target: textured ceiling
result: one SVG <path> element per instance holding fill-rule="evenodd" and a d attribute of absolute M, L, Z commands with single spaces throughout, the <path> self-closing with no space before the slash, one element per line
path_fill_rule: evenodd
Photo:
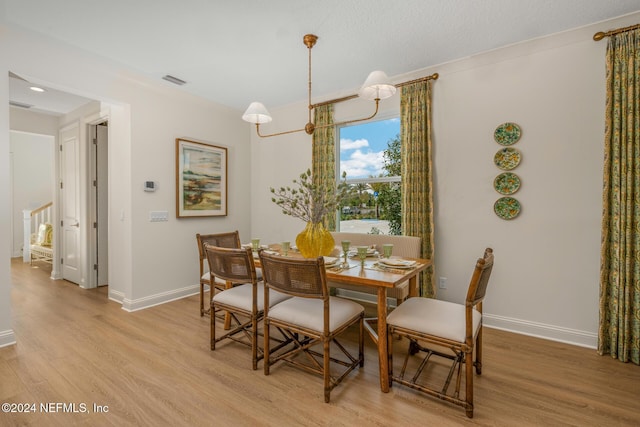
<path fill-rule="evenodd" d="M 640 0 L 328 0 L 321 1 L 293 0 L 107 0 L 0 0 L 5 5 L 4 18 L 7 23 L 24 27 L 121 63 L 138 72 L 160 80 L 163 75 L 170 74 L 188 82 L 183 89 L 236 109 L 244 109 L 251 101 L 260 100 L 270 108 L 307 99 L 307 49 L 302 43 L 303 34 L 314 33 L 320 37 L 313 51 L 313 87 L 314 101 L 331 94 L 356 91 L 371 70 L 380 69 L 392 77 L 499 47 L 616 17 L 640 10 Z"/>

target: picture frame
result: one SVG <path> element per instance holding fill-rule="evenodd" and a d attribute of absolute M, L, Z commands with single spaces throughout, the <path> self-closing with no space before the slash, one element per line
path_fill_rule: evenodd
<path fill-rule="evenodd" d="M 227 216 L 227 148 L 181 138 L 176 138 L 176 218 Z"/>

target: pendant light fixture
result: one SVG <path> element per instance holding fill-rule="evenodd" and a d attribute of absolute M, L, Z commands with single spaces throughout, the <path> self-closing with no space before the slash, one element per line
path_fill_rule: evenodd
<path fill-rule="evenodd" d="M 265 106 L 259 102 L 252 102 L 243 115 L 242 119 L 248 122 L 256 125 L 256 129 L 257 135 L 263 138 L 305 131 L 307 134 L 312 135 L 316 129 L 359 122 L 371 119 L 377 114 L 380 100 L 388 98 L 395 94 L 397 88 L 388 82 L 388 77 L 383 71 L 375 71 L 371 72 L 360 90 L 358 96 L 365 99 L 375 101 L 375 110 L 373 114 L 364 118 L 335 123 L 328 125 L 316 126 L 312 121 L 312 113 L 315 108 L 311 103 L 311 51 L 318 38 L 316 35 L 308 34 L 303 37 L 303 43 L 308 47 L 308 121 L 304 128 L 269 134 L 264 135 L 260 133 L 260 125 L 271 122 L 272 118 Z"/>

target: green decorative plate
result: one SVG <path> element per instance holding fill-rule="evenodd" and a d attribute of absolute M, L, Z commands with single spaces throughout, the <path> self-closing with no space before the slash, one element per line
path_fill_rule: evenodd
<path fill-rule="evenodd" d="M 506 122 L 497 127 L 494 132 L 494 140 L 501 145 L 505 146 L 509 146 L 514 144 L 520 139 L 521 135 L 521 129 L 516 123 Z"/>
<path fill-rule="evenodd" d="M 521 159 L 521 154 L 519 150 L 509 147 L 501 149 L 495 154 L 494 158 L 494 162 L 499 169 L 506 170 L 511 170 L 515 168 L 520 163 Z"/>
<path fill-rule="evenodd" d="M 521 182 L 520 178 L 516 174 L 509 172 L 504 172 L 496 177 L 494 180 L 494 187 L 497 192 L 504 195 L 510 195 L 515 193 L 520 188 Z"/>
<path fill-rule="evenodd" d="M 507 220 L 512 219 L 518 216 L 521 210 L 521 206 L 519 201 L 514 198 L 510 197 L 502 197 L 495 202 L 494 206 L 494 210 L 497 216 L 503 219 Z"/>

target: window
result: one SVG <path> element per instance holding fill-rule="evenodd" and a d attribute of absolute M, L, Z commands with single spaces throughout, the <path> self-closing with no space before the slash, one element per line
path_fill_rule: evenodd
<path fill-rule="evenodd" d="M 374 234 L 401 234 L 400 164 L 400 121 L 398 117 L 378 121 L 352 125 L 339 128 L 339 141 L 337 149 L 339 150 L 339 177 L 346 171 L 348 183 L 354 186 L 356 193 L 352 200 L 341 207 L 338 217 L 338 230 L 345 232 L 354 232 Z"/>

